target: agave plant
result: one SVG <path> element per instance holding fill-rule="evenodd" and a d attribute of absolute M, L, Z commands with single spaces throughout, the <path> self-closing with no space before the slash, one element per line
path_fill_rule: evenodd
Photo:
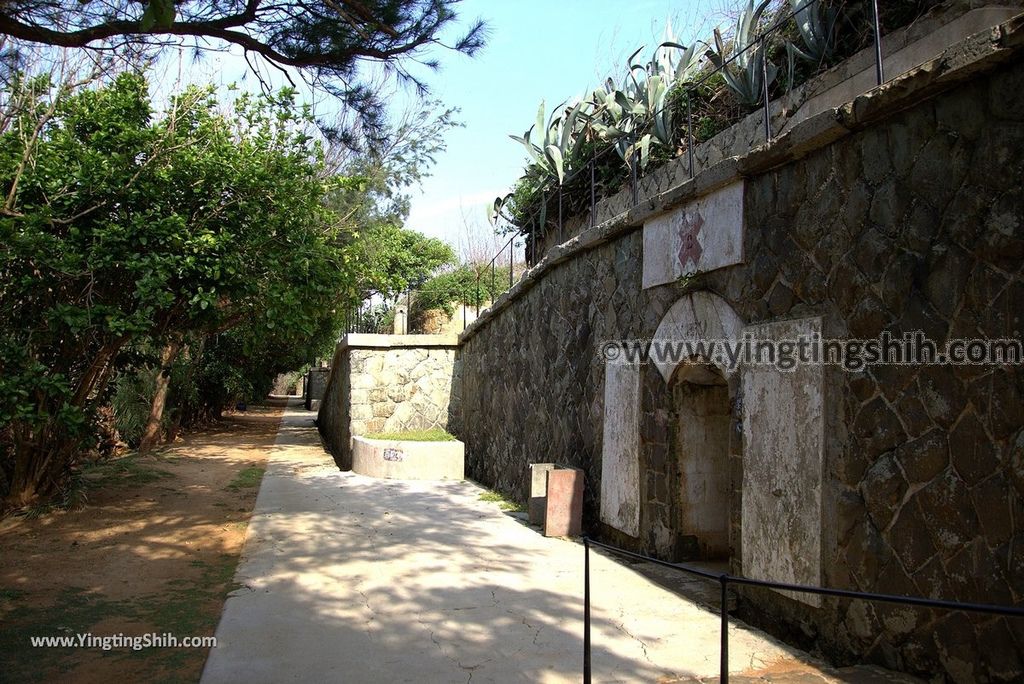
<path fill-rule="evenodd" d="M 763 95 L 763 90 L 775 80 L 778 70 L 776 66 L 767 61 L 766 45 L 758 30 L 758 25 L 765 10 L 772 0 L 762 0 L 755 9 L 753 0 L 748 0 L 748 5 L 740 14 L 732 42 L 731 54 L 727 52 L 725 44 L 719 29 L 714 30 L 715 49 L 707 51 L 707 56 L 720 71 L 727 87 L 734 92 L 740 101 L 747 106 L 758 105 Z M 766 74 L 768 83 L 763 80 Z"/>
<path fill-rule="evenodd" d="M 619 155 L 631 165 L 634 154 L 638 154 L 641 167 L 647 167 L 651 145 L 658 144 L 671 147 L 673 143 L 673 109 L 669 106 L 668 97 L 672 85 L 679 79 L 689 80 L 699 58 L 695 44 L 688 48 L 672 41 L 667 41 L 658 46 L 652 59 L 645 65 L 635 64 L 634 60 L 643 48 L 633 53 L 628 60 L 629 69 L 621 88 L 616 88 L 613 80 L 609 77 L 603 88 L 593 91 L 594 114 L 589 124 L 600 139 L 614 142 Z M 676 50 L 682 50 L 681 58 L 676 63 L 674 55 Z"/>
<path fill-rule="evenodd" d="M 626 160 L 631 139 L 643 124 L 641 119 L 644 109 L 641 103 L 637 101 L 635 83 L 627 76 L 619 88 L 610 76 L 602 86 L 591 93 L 592 112 L 586 124 L 591 136 L 596 140 L 612 143 L 620 156 Z"/>
<path fill-rule="evenodd" d="M 581 115 L 585 116 L 589 103 L 582 101 L 561 112 L 562 105 L 556 106 L 545 126 L 545 103 L 542 101 L 538 110 L 536 123 L 521 136 L 510 135 L 512 139 L 524 145 L 534 162 L 558 179 L 559 184 L 563 182 L 566 172 L 567 161 L 574 159 L 584 138 L 578 126 L 582 122 Z M 532 141 L 532 134 L 535 129 L 542 135 L 539 146 Z"/>
<path fill-rule="evenodd" d="M 816 63 L 821 63 L 832 55 L 834 44 L 833 38 L 836 22 L 839 14 L 836 7 L 822 7 L 821 0 L 790 0 L 793 15 L 804 45 L 803 50 L 792 43 L 787 43 L 787 50 L 791 53 Z"/>
<path fill-rule="evenodd" d="M 692 81 L 699 64 L 701 55 L 698 50 L 699 42 L 695 42 L 688 47 L 680 44 L 672 29 L 671 20 L 666 24 L 665 39 L 655 52 L 655 56 L 648 68 L 650 75 L 659 75 L 671 83 Z M 656 66 L 657 72 L 652 72 L 650 66 Z"/>
<path fill-rule="evenodd" d="M 687 47 L 677 43 L 669 25 L 665 40 L 656 48 L 651 60 L 645 64 L 635 62 L 644 48 L 637 49 L 627 60 L 628 70 L 619 84 L 611 77 L 588 98 L 567 107 L 560 105 L 553 110 L 549 119 L 545 119 L 545 107 L 543 102 L 538 110 L 536 122 L 521 136 L 509 136 L 524 146 L 537 168 L 561 184 L 571 170 L 572 164 L 580 159 L 580 146 L 587 141 L 610 142 L 629 167 L 636 160 L 641 167 L 647 167 L 651 148 L 656 145 L 671 147 L 674 143 L 673 122 L 673 108 L 669 106 L 668 96 L 676 82 L 691 80 L 701 57 L 697 43 Z M 509 210 L 514 214 L 514 196 L 510 194 L 496 199 L 487 208 L 492 223 Z M 540 222 L 544 222 L 542 205 Z"/>
<path fill-rule="evenodd" d="M 582 101 L 564 109 L 562 104 L 554 108 L 549 119 L 545 120 L 545 104 L 543 100 L 538 108 L 536 122 L 522 136 L 510 135 L 509 137 L 523 145 L 535 164 L 539 168 L 549 177 L 557 179 L 559 184 L 563 182 L 573 160 L 577 159 L 580 147 L 586 138 L 584 127 L 590 117 L 589 112 L 593 104 L 588 101 Z M 510 193 L 504 196 L 497 197 L 488 207 L 488 217 L 491 223 L 496 223 L 503 211 L 513 199 L 514 194 Z M 536 129 L 540 134 L 539 144 L 533 142 L 533 133 Z M 542 207 L 542 213 L 547 208 Z"/>

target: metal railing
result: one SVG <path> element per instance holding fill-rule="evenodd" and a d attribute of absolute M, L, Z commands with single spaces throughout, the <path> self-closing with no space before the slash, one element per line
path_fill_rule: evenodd
<path fill-rule="evenodd" d="M 579 178 L 590 178 L 589 204 L 589 223 L 592 228 L 596 220 L 598 163 L 612 152 L 618 154 L 618 140 L 599 150 L 595 148 L 590 158 L 582 167 L 568 172 L 560 182 L 550 178 L 542 182 L 536 192 L 541 198 L 532 203 L 514 220 L 510 217 L 498 215 L 524 236 L 528 230 L 533 248 L 528 262 L 531 266 L 537 262 L 536 253 L 537 232 L 543 231 L 543 237 L 547 237 L 547 223 L 548 205 L 553 197 L 557 196 L 557 237 L 560 244 L 563 240 L 566 188 Z M 799 10 L 783 14 L 760 34 L 757 39 L 693 82 L 683 84 L 683 96 L 686 106 L 686 148 L 689 178 L 695 175 L 694 149 L 695 145 L 692 103 L 697 90 L 722 71 L 730 68 L 750 51 L 764 50 L 761 78 L 762 82 L 761 105 L 765 141 L 770 142 L 773 138 L 767 71 L 769 41 L 800 13 L 824 0 L 811 0 Z M 872 35 L 877 86 L 885 82 L 882 48 L 882 30 L 878 0 L 865 0 L 871 9 L 870 31 Z M 639 166 L 635 143 L 649 126 L 640 126 L 637 133 L 625 138 L 627 144 L 624 149 L 633 151 L 628 161 L 630 200 L 633 207 L 639 203 Z M 652 118 L 674 106 L 670 103 L 653 114 Z M 492 264 L 501 255 L 500 251 L 492 260 Z"/>
<path fill-rule="evenodd" d="M 720 665 L 719 682 L 727 684 L 729 673 L 728 663 L 729 651 L 728 627 L 729 623 L 728 590 L 730 585 L 750 586 L 881 603 L 888 603 L 949 611 L 958 611 L 1020 618 L 1024 618 L 1024 607 L 1016 607 L 964 602 L 838 589 L 754 579 L 723 573 L 719 573 L 681 564 L 674 564 L 584 537 L 584 684 L 590 684 L 592 680 L 591 645 L 591 617 L 590 550 L 592 545 L 619 555 L 664 567 L 720 583 Z"/>
<path fill-rule="evenodd" d="M 483 269 L 478 270 L 476 277 L 475 294 L 474 298 L 477 316 L 479 316 L 483 295 L 481 288 L 482 279 L 490 271 L 490 287 L 487 298 L 493 302 L 498 293 L 497 272 L 497 260 L 507 255 L 508 259 L 508 285 L 507 289 L 511 289 L 514 283 L 515 262 L 514 253 L 515 242 L 520 236 L 514 233 L 505 244 L 499 250 Z"/>
<path fill-rule="evenodd" d="M 408 289 L 391 298 L 374 297 L 378 302 L 374 304 L 368 299 L 347 309 L 342 321 L 342 334 L 353 333 L 411 334 L 429 332 L 422 327 L 423 320 L 419 317 L 427 310 L 441 308 L 442 303 L 437 296 L 441 293 L 446 301 L 442 304 L 451 304 L 462 310 L 450 320 L 455 321 L 461 316 L 463 330 L 469 322 L 468 308 L 475 304 L 479 312 L 480 300 L 478 273 L 476 291 L 470 281 L 453 293 L 450 286 L 432 286 L 429 280 L 418 287 Z M 430 298 L 433 304 L 424 304 L 422 297 Z M 399 315 L 403 316 L 399 321 L 395 318 Z M 452 301 L 446 300 L 454 295 Z"/>

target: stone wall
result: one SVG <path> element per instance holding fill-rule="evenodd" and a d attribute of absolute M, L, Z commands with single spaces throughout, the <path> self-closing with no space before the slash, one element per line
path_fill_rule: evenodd
<path fill-rule="evenodd" d="M 332 362 L 330 379 L 318 415 L 318 426 L 326 444 L 342 469 L 351 468 L 351 440 L 353 436 L 386 432 L 390 433 L 448 427 L 450 413 L 460 409 L 456 390 L 459 386 L 456 356 L 457 337 L 429 335 L 387 335 L 349 334 L 339 343 Z"/>
<path fill-rule="evenodd" d="M 330 368 L 319 367 L 315 368 L 311 368 L 307 373 L 305 380 L 305 393 L 304 402 L 306 410 L 317 410 L 325 394 L 327 384 L 331 372 Z"/>
<path fill-rule="evenodd" d="M 665 326 L 688 329 L 679 305 L 724 331 L 817 331 L 826 338 L 867 338 L 921 330 L 940 343 L 953 338 L 1019 338 L 1024 327 L 1024 73 L 1021 21 L 1014 19 L 850 104 L 809 118 L 769 145 L 712 166 L 693 180 L 666 188 L 563 245 L 550 248 L 542 261 L 460 337 L 462 411 L 452 428 L 467 445 L 467 475 L 525 502 L 531 462 L 559 462 L 585 471 L 585 523 L 588 530 L 622 546 L 675 559 L 705 554 L 693 530 L 692 480 L 712 466 L 692 463 L 683 445 L 692 442 L 693 404 L 680 384 L 696 381 L 675 367 L 635 366 L 639 378 L 607 370 L 604 341 L 652 338 Z M 722 374 L 712 416 L 728 403 L 727 436 L 716 426 L 715 441 L 728 451 L 728 556 L 734 573 L 862 590 L 1024 605 L 1024 377 L 1019 366 L 876 366 L 858 372 L 817 365 L 785 378 L 776 370 Z M 744 617 L 819 647 L 837 660 L 867 659 L 887 666 L 961 681 L 1008 680 L 1024 676 L 1024 623 L 845 601 L 819 600 L 767 591 L 745 592 Z M 643 227 L 665 211 L 692 207 L 711 190 L 742 182 L 742 248 L 739 260 L 645 288 Z M 639 433 L 606 446 L 608 420 Z"/>

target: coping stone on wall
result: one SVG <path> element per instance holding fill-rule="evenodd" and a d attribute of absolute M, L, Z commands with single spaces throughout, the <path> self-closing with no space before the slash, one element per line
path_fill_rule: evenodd
<path fill-rule="evenodd" d="M 599 224 L 548 250 L 540 261 L 524 273 L 520 280 L 482 312 L 458 337 L 460 343 L 465 343 L 485 326 L 497 314 L 529 290 L 556 266 L 620 236 L 642 228 L 644 221 L 742 178 L 757 175 L 801 158 L 852 133 L 866 128 L 881 119 L 918 104 L 923 100 L 969 79 L 977 73 L 994 68 L 1020 52 L 1024 46 L 1024 14 L 1019 14 L 1005 22 L 973 35 L 943 51 L 940 55 L 836 108 L 829 109 L 803 120 L 778 137 L 739 156 L 727 158 L 659 194 L 640 199 L 637 205 Z"/>
<path fill-rule="evenodd" d="M 455 335 L 414 334 L 404 335 L 350 333 L 344 336 L 339 343 L 338 349 L 378 349 L 401 348 L 442 348 L 459 346 L 459 338 Z"/>

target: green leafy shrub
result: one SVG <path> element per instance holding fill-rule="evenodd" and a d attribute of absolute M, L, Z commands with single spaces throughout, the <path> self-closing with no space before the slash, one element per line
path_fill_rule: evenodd
<path fill-rule="evenodd" d="M 107 83 L 54 84 L 47 77 L 16 81 L 9 96 L 10 123 L 0 135 L 0 179 L 7 199 L 0 225 L 0 361 L 0 420 L 7 426 L 0 464 L 8 492 L 3 505 L 20 508 L 61 491 L 83 449 L 96 440 L 94 415 L 119 371 L 137 368 L 127 352 L 138 344 L 161 350 L 170 338 L 193 340 L 243 327 L 251 352 L 263 337 L 275 341 L 309 338 L 336 327 L 332 306 L 353 286 L 338 222 L 323 201 L 334 182 L 326 172 L 321 148 L 305 130 L 311 123 L 308 112 L 294 105 L 295 91 L 285 90 L 273 96 L 238 95 L 226 113 L 208 88 L 190 88 L 171 100 L 163 114 L 154 111 L 144 76 L 124 73 Z M 259 390 L 267 378 L 237 371 L 223 377 Z M 139 414 L 125 394 L 122 414 L 130 423 Z"/>
<path fill-rule="evenodd" d="M 115 419 L 115 426 L 122 439 L 131 447 L 137 447 L 145 429 L 149 416 L 156 385 L 155 379 L 156 371 L 146 368 L 140 368 L 120 375 L 115 381 L 111 401 L 111 406 Z M 165 414 L 164 428 L 168 422 L 168 418 Z"/>

